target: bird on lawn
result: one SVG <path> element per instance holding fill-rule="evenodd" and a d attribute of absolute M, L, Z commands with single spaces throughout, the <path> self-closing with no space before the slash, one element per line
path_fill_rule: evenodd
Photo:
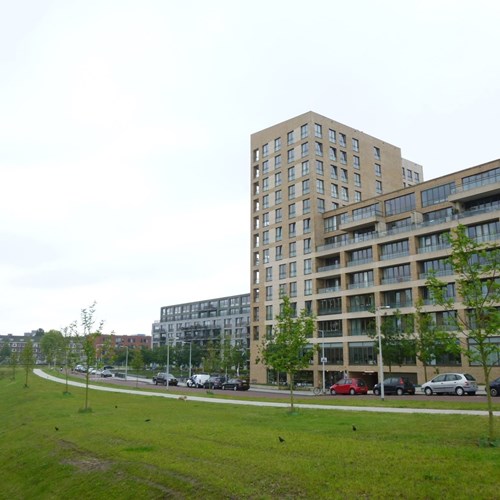
<path fill-rule="evenodd" d="M 149 419 L 145 419 L 145 422 L 148 422 L 152 419 L 147 418 Z"/>
<path fill-rule="evenodd" d="M 352 425 L 352 430 L 354 431 L 358 430 L 357 429 L 355 425 Z"/>
<path fill-rule="evenodd" d="M 58 431 L 60 429 L 57 427 L 55 427 L 55 430 Z"/>
<path fill-rule="evenodd" d="M 279 440 L 280 444 L 281 443 L 285 442 L 285 439 L 280 436 L 278 436 Z"/>

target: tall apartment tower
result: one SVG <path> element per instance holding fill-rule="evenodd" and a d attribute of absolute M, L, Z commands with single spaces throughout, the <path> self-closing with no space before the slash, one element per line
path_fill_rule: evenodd
<path fill-rule="evenodd" d="M 253 134 L 251 138 L 251 325 L 250 339 L 251 353 L 251 377 L 254 382 L 264 383 L 268 381 L 266 367 L 257 363 L 258 348 L 266 334 L 272 331 L 274 320 L 279 311 L 280 297 L 287 294 L 298 310 L 307 309 L 315 313 L 312 300 L 313 286 L 312 274 L 316 272 L 314 257 L 315 248 L 324 243 L 324 222 L 323 213 L 420 183 L 423 179 L 422 167 L 401 157 L 400 148 L 313 112 L 308 112 Z"/>

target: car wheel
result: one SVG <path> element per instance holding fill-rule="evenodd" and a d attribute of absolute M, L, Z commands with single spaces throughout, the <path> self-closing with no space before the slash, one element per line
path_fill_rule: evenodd
<path fill-rule="evenodd" d="M 465 392 L 463 388 L 461 387 L 457 387 L 455 391 L 456 395 L 459 396 L 463 396 Z"/>
<path fill-rule="evenodd" d="M 349 392 L 350 395 L 355 395 L 356 393 L 355 389 L 351 388 Z"/>
<path fill-rule="evenodd" d="M 426 387 L 424 391 L 427 396 L 429 396 L 433 394 L 433 392 L 431 388 L 430 387 Z"/>
<path fill-rule="evenodd" d="M 222 390 L 225 390 L 227 388 L 224 386 L 222 386 Z"/>
<path fill-rule="evenodd" d="M 337 394 L 335 390 L 334 389 L 330 389 L 330 394 L 332 395 L 336 395 Z"/>
<path fill-rule="evenodd" d="M 155 385 L 158 385 L 158 381 L 155 381 Z"/>
<path fill-rule="evenodd" d="M 381 395 L 380 394 L 380 389 L 377 388 L 373 390 L 373 393 L 377 396 Z"/>
<path fill-rule="evenodd" d="M 490 388 L 490 394 L 493 398 L 494 397 L 498 396 L 498 390 L 495 388 Z"/>
<path fill-rule="evenodd" d="M 396 393 L 399 396 L 403 395 L 404 393 L 403 389 L 401 388 L 397 388 Z"/>
<path fill-rule="evenodd" d="M 233 388 L 234 392 L 235 391 L 237 390 L 237 386 L 235 385 Z"/>

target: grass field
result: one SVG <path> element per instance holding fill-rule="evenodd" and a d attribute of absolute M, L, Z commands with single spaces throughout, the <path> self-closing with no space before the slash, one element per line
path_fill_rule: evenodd
<path fill-rule="evenodd" d="M 218 498 L 478 498 L 499 499 L 500 448 L 488 448 L 481 445 L 486 432 L 486 417 L 434 415 L 412 415 L 314 410 L 300 410 L 293 415 L 283 409 L 234 406 L 92 391 L 89 396 L 92 412 L 83 413 L 84 390 L 71 387 L 71 394 L 63 394 L 64 386 L 30 375 L 29 388 L 24 388 L 24 378 L 19 374 L 14 382 L 6 372 L 0 380 L 1 418 L 0 438 L 2 457 L 0 499 L 61 498 L 95 499 Z"/>

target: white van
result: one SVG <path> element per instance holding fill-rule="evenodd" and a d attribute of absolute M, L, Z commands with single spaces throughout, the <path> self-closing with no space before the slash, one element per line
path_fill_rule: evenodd
<path fill-rule="evenodd" d="M 195 386 L 199 388 L 202 388 L 204 384 L 210 377 L 210 375 L 209 374 L 205 374 L 201 373 L 199 374 L 195 374 L 192 378 L 196 385 Z"/>

